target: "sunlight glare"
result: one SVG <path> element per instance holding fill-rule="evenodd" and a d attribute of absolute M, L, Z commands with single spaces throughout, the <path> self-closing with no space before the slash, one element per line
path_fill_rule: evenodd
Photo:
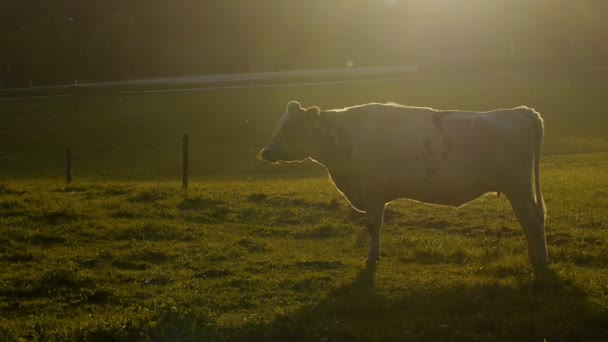
<path fill-rule="evenodd" d="M 384 3 L 385 1 L 385 6 L 390 7 L 391 7 L 397 4 L 398 0 L 385 0 Z"/>
<path fill-rule="evenodd" d="M 384 0 L 384 3 L 386 6 L 387 7 L 395 6 L 399 0 Z"/>

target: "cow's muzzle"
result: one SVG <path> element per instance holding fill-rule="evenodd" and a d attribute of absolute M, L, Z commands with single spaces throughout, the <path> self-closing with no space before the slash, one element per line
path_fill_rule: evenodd
<path fill-rule="evenodd" d="M 273 162 L 273 163 L 278 161 L 278 159 L 273 152 L 274 151 L 268 148 L 263 148 L 259 153 L 258 157 L 269 162 Z"/>

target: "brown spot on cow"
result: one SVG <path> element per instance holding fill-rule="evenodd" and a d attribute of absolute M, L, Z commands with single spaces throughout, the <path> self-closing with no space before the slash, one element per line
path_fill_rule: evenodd
<path fill-rule="evenodd" d="M 432 121 L 433 123 L 439 131 L 443 131 L 442 123 L 444 119 L 448 116 L 452 114 L 452 112 L 450 111 L 437 111 L 432 114 Z"/>
<path fill-rule="evenodd" d="M 449 152 L 450 151 L 451 151 L 453 147 L 452 141 L 450 139 L 446 138 L 443 139 L 443 144 L 445 145 Z"/>
<path fill-rule="evenodd" d="M 430 167 L 425 170 L 426 175 L 430 177 L 434 176 L 437 172 L 434 168 L 430 168 Z"/>
<path fill-rule="evenodd" d="M 441 158 L 445 161 L 447 161 L 448 157 L 448 153 L 446 151 L 442 151 L 441 154 Z"/>
<path fill-rule="evenodd" d="M 425 140 L 424 146 L 426 154 L 431 158 L 434 158 L 435 154 L 435 151 L 433 150 L 431 141 L 427 140 L 426 142 Z"/>

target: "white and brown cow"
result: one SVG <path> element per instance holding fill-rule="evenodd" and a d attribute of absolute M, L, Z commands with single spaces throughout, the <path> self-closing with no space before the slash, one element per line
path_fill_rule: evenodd
<path fill-rule="evenodd" d="M 367 261 L 369 267 L 375 265 L 380 260 L 380 233 L 386 203 L 402 198 L 433 204 L 458 207 L 488 192 L 505 193 L 525 234 L 529 256 L 535 268 L 546 268 L 548 260 L 544 226 L 545 212 L 539 177 L 539 162 L 543 133 L 543 120 L 537 112 L 527 107 L 478 112 L 435 110 L 430 108 L 374 103 L 339 109 L 321 111 L 318 107 L 303 108 L 297 101 L 288 103 L 286 112 L 279 122 L 270 142 L 261 152 L 261 157 L 269 162 L 286 161 L 301 161 L 309 158 L 325 166 L 333 182 L 355 209 L 366 213 L 367 226 L 371 239 Z"/>

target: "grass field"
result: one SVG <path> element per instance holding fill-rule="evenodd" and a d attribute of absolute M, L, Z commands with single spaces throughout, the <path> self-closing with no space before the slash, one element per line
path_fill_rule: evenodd
<path fill-rule="evenodd" d="M 323 341 L 377 340 L 605 340 L 608 335 L 608 176 L 608 141 L 605 88 L 608 73 L 590 73 L 497 76 L 493 78 L 435 79 L 324 87 L 249 89 L 176 94 L 116 95 L 83 94 L 70 98 L 0 101 L 0 333 L 0 340 L 300 340 Z M 374 274 L 364 269 L 368 241 L 363 215 L 351 209 L 315 164 L 269 166 L 255 160 L 255 151 L 264 144 L 289 98 L 328 108 L 376 100 L 449 108 L 487 109 L 525 104 L 537 108 L 545 119 L 547 132 L 541 174 L 548 211 L 547 232 L 551 272 L 542 281 L 534 278 L 527 259 L 523 234 L 504 196 L 487 195 L 458 210 L 401 200 L 389 205 L 383 230 L 383 259 Z M 182 133 L 190 133 L 193 181 L 187 191 L 178 182 Z M 67 187 L 61 180 L 64 148 L 69 145 L 75 150 L 75 182 Z"/>

